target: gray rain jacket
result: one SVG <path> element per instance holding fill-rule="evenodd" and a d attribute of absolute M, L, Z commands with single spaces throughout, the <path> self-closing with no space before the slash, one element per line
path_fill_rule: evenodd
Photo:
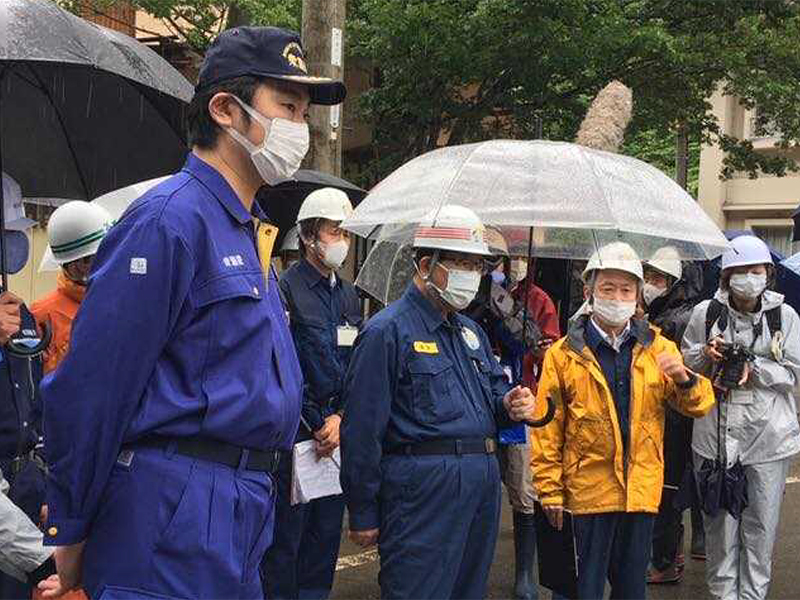
<path fill-rule="evenodd" d="M 728 307 L 728 324 L 723 333 L 715 322 L 708 339 L 720 334 L 727 343 L 736 342 L 750 349 L 756 356 L 749 379 L 742 389 L 732 390 L 727 400 L 717 403 L 717 408 L 694 423 L 692 449 L 700 456 L 711 459 L 717 457 L 717 415 L 720 415 L 724 444 L 723 455 L 729 468 L 739 458 L 744 465 L 762 463 L 786 458 L 800 451 L 800 428 L 796 414 L 795 387 L 800 379 L 800 319 L 795 311 L 783 302 L 783 295 L 770 291 L 763 292 L 760 311 L 753 313 L 740 313 L 729 306 L 728 293 L 718 290 L 715 297 L 719 302 Z M 707 376 L 711 376 L 712 362 L 704 353 L 706 342 L 706 314 L 710 301 L 704 301 L 695 307 L 683 338 L 682 349 L 685 362 L 688 367 Z M 769 329 L 765 312 L 777 306 L 781 306 L 781 324 L 783 339 L 780 344 L 782 356 L 775 357 L 771 351 L 772 333 Z M 763 333 L 754 341 L 754 325 L 762 321 Z"/>

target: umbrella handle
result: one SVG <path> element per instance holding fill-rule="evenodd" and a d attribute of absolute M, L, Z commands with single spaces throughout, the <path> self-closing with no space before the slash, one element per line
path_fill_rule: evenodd
<path fill-rule="evenodd" d="M 6 349 L 9 354 L 16 357 L 28 358 L 37 356 L 44 352 L 48 347 L 52 339 L 52 323 L 49 318 L 46 323 L 41 323 L 40 326 L 42 333 L 40 342 L 35 346 L 31 347 L 17 343 L 13 341 L 9 341 L 6 345 Z"/>
<path fill-rule="evenodd" d="M 555 403 L 552 398 L 548 396 L 546 399 L 548 405 L 546 415 L 540 419 L 532 421 L 525 421 L 526 425 L 533 428 L 540 428 L 546 425 L 552 421 L 555 415 L 556 408 Z"/>

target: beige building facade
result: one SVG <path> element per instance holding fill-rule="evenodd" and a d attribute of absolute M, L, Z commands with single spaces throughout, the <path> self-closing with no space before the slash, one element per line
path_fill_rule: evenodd
<path fill-rule="evenodd" d="M 800 204 L 800 174 L 790 173 L 783 177 L 763 176 L 751 180 L 746 174 L 738 174 L 730 180 L 722 181 L 719 176 L 723 167 L 724 154 L 717 146 L 705 146 L 701 149 L 698 200 L 704 209 L 723 230 L 749 229 L 766 241 L 776 250 L 787 256 L 800 250 L 800 246 L 791 242 L 793 233 L 791 217 Z M 756 151 L 769 155 L 780 151 L 774 147 L 780 138 L 772 133 L 755 131 L 755 112 L 742 107 L 736 98 L 718 93 L 711 98 L 713 110 L 725 134 L 751 141 Z M 800 162 L 800 149 L 788 150 L 791 157 Z"/>

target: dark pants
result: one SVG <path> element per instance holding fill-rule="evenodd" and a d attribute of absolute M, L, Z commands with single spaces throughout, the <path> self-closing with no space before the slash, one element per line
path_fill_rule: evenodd
<path fill-rule="evenodd" d="M 384 456 L 380 494 L 380 508 L 381 516 L 379 546 L 381 566 L 379 577 L 382 599 L 485 599 L 489 572 L 493 559 L 500 518 L 501 488 L 498 462 L 494 456 L 480 455 L 455 456 Z"/>
<path fill-rule="evenodd" d="M 591 515 L 574 515 L 574 523 L 578 561 L 578 597 L 582 600 L 603 599 L 606 580 L 611 584 L 611 599 L 640 600 L 646 597 L 646 573 L 650 557 L 651 539 L 655 515 L 646 513 L 628 513 L 617 512 Z"/>
<path fill-rule="evenodd" d="M 292 463 L 291 456 L 282 459 L 277 479 L 278 497 L 276 504 L 276 517 L 273 543 L 265 555 L 261 566 L 264 595 L 268 600 L 293 600 L 297 599 L 320 600 L 327 598 L 331 590 L 340 546 L 344 508 L 344 499 L 342 495 L 321 498 L 305 504 L 290 505 Z"/>
<path fill-rule="evenodd" d="M 35 524 L 39 524 L 41 508 L 45 498 L 45 478 L 43 472 L 32 462 L 26 463 L 20 472 L 15 474 L 11 468 L 10 461 L 0 461 L 3 474 L 10 486 L 8 496 Z M 33 587 L 10 576 L 0 572 L 0 600 L 12 600 L 31 597 Z"/>
<path fill-rule="evenodd" d="M 674 490 L 664 489 L 658 515 L 655 521 L 653 533 L 652 563 L 657 570 L 662 571 L 674 565 L 683 533 L 682 524 L 682 511 L 675 509 L 673 501 L 676 494 Z"/>
<path fill-rule="evenodd" d="M 134 598 L 161 598 L 258 599 L 263 597 L 258 568 L 261 559 L 272 538 L 275 494 L 270 474 L 185 457 L 167 450 L 137 449 L 129 465 L 115 463 L 106 485 L 85 547 L 83 561 L 83 585 L 89 597 L 110 600 Z"/>
<path fill-rule="evenodd" d="M 686 485 L 687 477 L 691 471 L 691 450 L 692 420 L 668 408 L 665 417 L 664 452 L 665 468 L 664 488 L 657 517 L 654 526 L 652 556 L 653 566 L 659 570 L 665 570 L 674 564 L 682 533 L 682 507 L 676 508 L 676 504 L 686 504 L 675 499 L 680 485 Z"/>

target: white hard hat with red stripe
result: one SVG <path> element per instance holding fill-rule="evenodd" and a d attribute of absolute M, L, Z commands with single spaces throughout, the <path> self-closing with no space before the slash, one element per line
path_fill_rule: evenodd
<path fill-rule="evenodd" d="M 485 228 L 478 216 L 470 209 L 456 205 L 445 205 L 432 211 L 422 219 L 418 225 L 414 240 L 414 248 L 424 248 L 442 250 L 484 256 L 491 256 L 486 239 Z"/>

